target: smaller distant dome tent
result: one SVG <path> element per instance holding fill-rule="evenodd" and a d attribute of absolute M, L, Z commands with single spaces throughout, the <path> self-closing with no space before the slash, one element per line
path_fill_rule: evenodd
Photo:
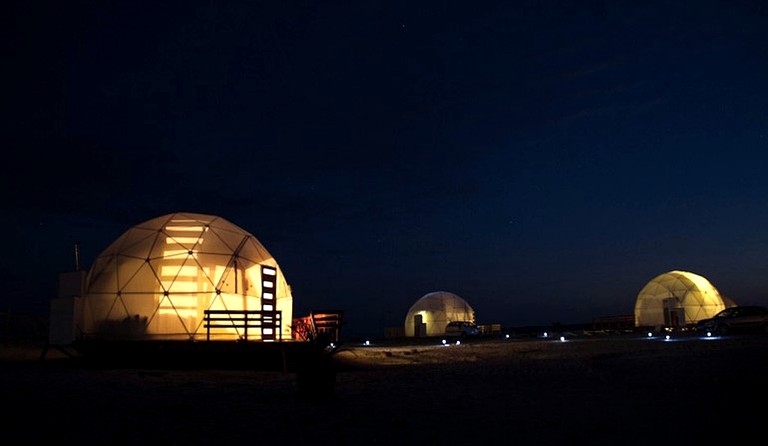
<path fill-rule="evenodd" d="M 456 321 L 464 321 L 475 322 L 475 311 L 464 299 L 453 293 L 442 291 L 427 293 L 411 306 L 405 320 L 405 336 L 410 337 L 441 336 L 445 334 L 445 330 L 448 323 Z"/>
<path fill-rule="evenodd" d="M 706 278 L 691 272 L 675 270 L 657 276 L 645 285 L 639 293 L 636 302 L 634 311 L 636 327 L 667 326 L 684 326 L 711 317 L 728 306 L 727 301 L 723 299 L 718 291 Z"/>

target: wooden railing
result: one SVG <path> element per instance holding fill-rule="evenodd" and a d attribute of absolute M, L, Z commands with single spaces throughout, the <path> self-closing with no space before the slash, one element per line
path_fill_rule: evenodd
<path fill-rule="evenodd" d="M 248 341 L 248 329 L 256 329 L 261 330 L 261 340 L 282 340 L 282 318 L 281 311 L 241 310 L 204 310 L 204 325 L 206 329 L 206 340 L 210 340 L 211 329 L 236 329 L 238 332 L 242 330 L 242 339 Z M 265 334 L 264 329 L 272 328 L 272 334 Z"/>

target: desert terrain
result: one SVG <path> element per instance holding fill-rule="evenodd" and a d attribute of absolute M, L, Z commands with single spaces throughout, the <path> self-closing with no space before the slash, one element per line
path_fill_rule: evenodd
<path fill-rule="evenodd" d="M 768 363 L 768 336 L 762 335 L 706 339 L 694 336 L 669 339 L 633 335 L 575 336 L 567 338 L 485 339 L 456 343 L 375 341 L 368 345 L 347 342 L 330 353 L 336 378 L 331 397 L 312 399 L 297 391 L 296 373 L 282 371 L 165 369 L 85 366 L 79 361 L 50 351 L 43 359 L 37 350 L 6 347 L 0 349 L 0 388 L 3 400 L 3 429 L 7 435 L 32 443 L 59 441 L 82 445 L 229 445 L 439 445 L 443 444 L 566 445 L 628 445 L 709 443 L 725 434 L 728 444 L 761 437 L 764 425 Z"/>

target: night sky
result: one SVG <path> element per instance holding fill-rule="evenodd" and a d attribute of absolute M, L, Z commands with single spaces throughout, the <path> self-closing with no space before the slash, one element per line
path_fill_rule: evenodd
<path fill-rule="evenodd" d="M 738 304 L 768 304 L 768 3 L 736 1 L 655 2 L 599 1 L 454 2 L 186 1 L 11 1 L 2 5 L 2 215 L 3 245 L 0 304 L 10 309 L 43 311 L 56 293 L 57 273 L 75 269 L 74 244 L 78 243 L 83 268 L 132 225 L 175 211 L 219 215 L 253 234 L 275 257 L 293 290 L 295 315 L 322 308 L 345 309 L 347 333 L 383 334 L 386 327 L 402 325 L 410 305 L 430 291 L 451 291 L 475 308 L 478 322 L 513 326 L 588 322 L 595 316 L 632 314 L 637 293 L 651 278 L 675 268 L 700 274 Z"/>

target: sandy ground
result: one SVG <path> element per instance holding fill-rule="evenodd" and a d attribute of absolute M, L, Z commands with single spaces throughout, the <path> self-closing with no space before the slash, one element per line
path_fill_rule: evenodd
<path fill-rule="evenodd" d="M 723 434 L 735 436 L 728 443 L 751 439 L 762 431 L 766 413 L 768 362 L 768 336 L 746 336 L 707 340 L 693 337 L 670 341 L 633 336 L 581 337 L 562 342 L 555 339 L 482 340 L 445 347 L 437 344 L 342 345 L 333 355 L 336 371 L 333 397 L 317 401 L 298 393 L 295 373 L 236 370 L 168 370 L 84 367 L 78 362 L 52 352 L 40 361 L 39 351 L 0 349 L 0 388 L 3 404 L 2 429 L 6 434 L 21 435 L 25 442 L 41 442 L 56 438 L 82 445 L 150 445 L 245 444 L 252 445 L 438 445 L 443 444 L 566 445 L 628 445 L 708 443 Z"/>

